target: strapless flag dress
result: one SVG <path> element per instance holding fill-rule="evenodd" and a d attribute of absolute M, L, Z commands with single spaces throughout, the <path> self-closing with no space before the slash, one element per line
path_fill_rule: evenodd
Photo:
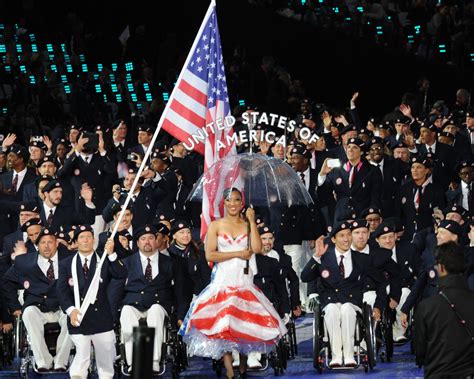
<path fill-rule="evenodd" d="M 249 274 L 244 274 L 246 261 L 236 258 L 215 264 L 213 268 L 210 284 L 196 297 L 191 306 L 179 331 L 187 345 L 188 354 L 219 359 L 225 353 L 234 350 L 247 355 L 251 351 L 263 353 L 269 352 L 282 336 L 287 333 L 286 327 L 271 303 L 260 290 L 253 283 L 253 277 L 257 272 L 255 257 L 251 257 L 249 265 Z M 218 251 L 223 254 L 228 252 L 247 249 L 247 235 L 243 234 L 234 238 L 224 234 L 219 234 L 217 238 Z"/>

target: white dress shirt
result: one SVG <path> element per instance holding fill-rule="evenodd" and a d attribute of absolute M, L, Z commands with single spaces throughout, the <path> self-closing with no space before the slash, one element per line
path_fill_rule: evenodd
<path fill-rule="evenodd" d="M 54 275 L 56 280 L 58 277 L 58 257 L 57 252 L 54 256 L 48 259 L 43 257 L 39 253 L 37 262 L 39 267 L 46 277 L 47 277 L 47 272 L 50 266 L 49 259 L 53 261 Z"/>
<path fill-rule="evenodd" d="M 273 250 L 271 250 L 267 253 L 265 255 L 271 258 L 273 258 L 277 260 L 278 262 L 280 258 L 280 257 L 278 253 L 277 251 L 276 253 L 276 251 L 272 249 Z"/>
<path fill-rule="evenodd" d="M 397 260 L 396 251 L 396 247 L 397 246 L 393 247 L 392 251 L 392 255 L 391 257 L 394 262 L 398 263 Z"/>
<path fill-rule="evenodd" d="M 51 210 L 52 210 L 52 214 L 54 217 L 55 212 L 57 207 L 55 206 L 51 208 L 45 203 L 47 202 L 43 202 L 44 209 L 45 213 L 46 221 L 48 218 Z"/>
<path fill-rule="evenodd" d="M 309 190 L 310 180 L 310 168 L 308 165 L 308 167 L 304 172 L 298 172 L 298 176 L 299 176 L 301 180 L 301 173 L 304 175 L 304 183 L 307 190 Z"/>
<path fill-rule="evenodd" d="M 436 140 L 431 146 L 427 145 L 426 143 L 425 146 L 427 153 L 429 152 L 429 148 L 431 147 L 432 153 L 435 154 L 436 152 Z"/>
<path fill-rule="evenodd" d="M 357 249 L 354 245 L 351 245 L 351 249 L 355 251 L 357 251 L 364 254 L 370 254 L 370 248 L 369 244 L 365 244 L 367 245 L 361 250 Z"/>
<path fill-rule="evenodd" d="M 461 181 L 462 199 L 462 206 L 464 209 L 469 210 L 469 189 L 468 184 L 463 181 Z"/>
<path fill-rule="evenodd" d="M 141 253 L 143 252 L 139 252 L 142 266 L 143 274 L 145 275 L 146 268 L 148 264 L 148 258 L 150 259 L 150 263 L 152 268 L 152 276 L 153 280 L 158 274 L 159 272 L 159 256 L 158 252 L 156 252 L 151 256 L 148 257 L 143 254 Z"/>
<path fill-rule="evenodd" d="M 18 172 L 17 172 L 13 170 L 12 182 L 16 174 L 18 177 L 18 178 L 16 190 L 17 192 L 20 187 L 27 172 L 27 168 L 25 167 L 22 171 Z"/>
<path fill-rule="evenodd" d="M 369 162 L 373 165 L 379 168 L 381 172 L 382 176 L 383 176 L 384 159 L 381 159 L 383 160 L 378 163 L 371 161 Z"/>

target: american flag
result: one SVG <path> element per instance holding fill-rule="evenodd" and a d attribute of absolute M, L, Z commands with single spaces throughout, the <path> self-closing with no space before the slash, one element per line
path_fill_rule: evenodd
<path fill-rule="evenodd" d="M 217 127 L 211 128 L 205 126 L 217 120 L 221 120 L 230 115 L 230 111 L 222 52 L 217 22 L 215 2 L 211 1 L 209 8 L 170 98 L 162 118 L 163 122 L 162 127 L 169 133 L 189 146 L 192 135 L 208 135 L 204 143 L 195 143 L 194 149 L 205 156 L 205 172 L 216 162 L 229 154 L 236 154 L 235 142 L 226 140 L 226 135 L 234 134 L 232 128 L 224 128 L 219 131 Z M 214 178 L 213 182 L 207 184 L 203 191 L 201 223 L 201 238 L 204 239 L 208 226 L 213 219 L 221 217 L 222 209 L 220 205 L 222 198 L 222 187 L 225 187 L 226 178 Z M 218 146 L 216 141 L 221 141 L 223 145 Z M 203 134 L 202 129 L 207 130 L 207 134 Z"/>

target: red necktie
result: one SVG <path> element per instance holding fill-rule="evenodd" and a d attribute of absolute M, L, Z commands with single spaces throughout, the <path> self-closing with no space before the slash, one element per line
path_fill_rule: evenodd
<path fill-rule="evenodd" d="M 17 192 L 18 178 L 18 174 L 16 173 L 15 172 L 13 177 L 12 184 L 12 189 L 15 194 Z"/>
<path fill-rule="evenodd" d="M 345 256 L 341 255 L 340 256 L 339 271 L 342 278 L 344 279 L 345 277 L 345 270 L 343 262 L 344 257 Z"/>
<path fill-rule="evenodd" d="M 53 262 L 50 258 L 48 261 L 50 264 L 50 265 L 47 271 L 47 278 L 49 282 L 51 282 L 55 280 L 54 269 Z"/>
<path fill-rule="evenodd" d="M 151 262 L 150 258 L 147 258 L 148 263 L 145 270 L 145 280 L 147 280 L 149 282 L 153 281 L 152 280 L 152 271 Z"/>
<path fill-rule="evenodd" d="M 84 263 L 83 267 L 83 271 L 85 279 L 87 280 L 88 275 L 89 271 L 89 268 L 87 264 L 88 260 L 86 257 Z"/>

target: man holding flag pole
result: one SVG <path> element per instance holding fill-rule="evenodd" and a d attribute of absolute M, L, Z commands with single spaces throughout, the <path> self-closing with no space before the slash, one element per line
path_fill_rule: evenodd
<path fill-rule="evenodd" d="M 101 288 L 105 278 L 102 270 L 107 256 L 109 260 L 108 267 L 121 265 L 113 251 L 113 239 L 136 186 L 148 161 L 159 132 L 162 127 L 180 141 L 186 141 L 194 134 L 203 130 L 207 136 L 205 146 L 196 145 L 196 150 L 205 155 L 205 170 L 215 162 L 229 154 L 236 154 L 235 144 L 232 143 L 224 148 L 218 146 L 218 141 L 225 141 L 225 134 L 232 134 L 232 129 L 207 128 L 210 123 L 222 121 L 230 112 L 224 66 L 215 11 L 215 1 L 212 0 L 205 17 L 172 93 L 158 124 L 118 218 L 105 249 L 107 253 L 95 261 L 93 266 L 86 265 L 89 269 L 86 287 L 73 278 L 75 272 L 77 276 L 84 275 L 85 271 L 77 269 L 83 258 L 80 252 L 73 256 L 74 265 L 68 259 L 69 267 L 63 266 L 61 280 L 64 291 L 62 304 L 70 319 L 70 329 L 81 328 L 81 324 L 89 318 L 87 313 L 95 313 L 102 294 Z M 209 223 L 214 219 L 222 216 L 223 205 L 219 204 L 223 188 L 208 188 L 204 197 L 202 214 L 201 236 L 204 240 Z M 100 377 L 109 377 L 113 360 L 98 360 L 97 363 Z M 76 338 L 76 351 L 90 352 L 90 339 Z M 79 367 L 88 361 L 86 357 L 76 355 L 77 375 L 82 378 L 88 367 Z M 78 236 L 88 234 L 89 226 L 86 231 L 79 229 Z M 115 275 L 123 276 L 119 269 Z M 81 336 L 89 332 L 79 332 Z M 74 295 L 72 302 L 71 291 Z M 221 180 L 223 186 L 225 180 Z"/>

